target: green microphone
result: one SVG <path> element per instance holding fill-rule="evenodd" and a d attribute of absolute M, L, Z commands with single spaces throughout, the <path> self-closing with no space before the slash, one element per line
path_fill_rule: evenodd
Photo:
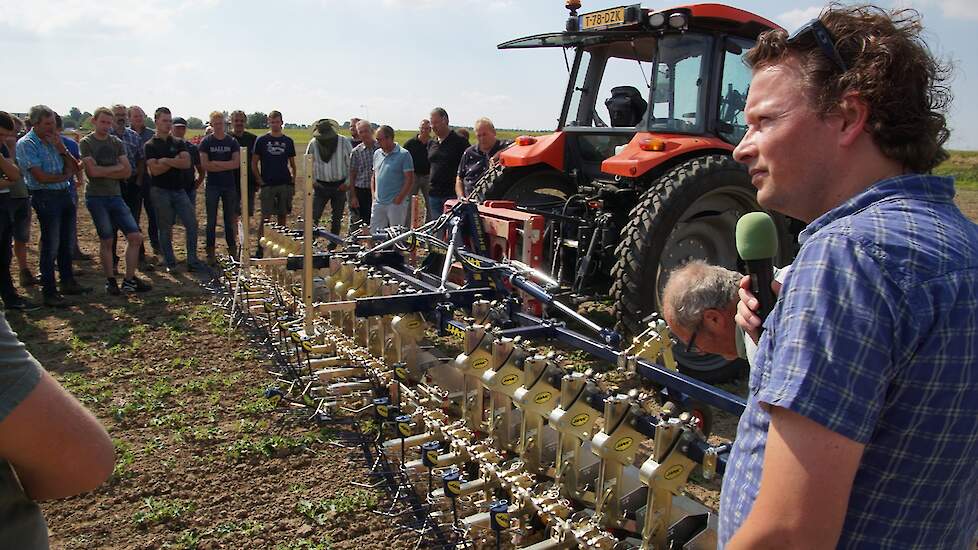
<path fill-rule="evenodd" d="M 751 290 L 759 303 L 758 316 L 764 321 L 773 308 L 775 303 L 775 297 L 771 286 L 774 279 L 773 272 L 773 258 L 777 255 L 778 243 L 777 229 L 771 217 L 766 212 L 751 212 L 741 217 L 738 221 L 736 227 L 736 244 L 739 255 L 746 263 L 748 274 L 751 278 Z"/>

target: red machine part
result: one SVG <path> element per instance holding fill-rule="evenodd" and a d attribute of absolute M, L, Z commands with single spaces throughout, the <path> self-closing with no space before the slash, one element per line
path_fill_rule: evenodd
<path fill-rule="evenodd" d="M 543 258 L 543 237 L 545 226 L 545 220 L 543 216 L 516 210 L 514 201 L 490 200 L 478 206 L 481 222 L 486 239 L 487 256 L 496 261 L 515 260 L 534 268 L 546 272 L 546 266 L 542 266 Z M 528 312 L 537 315 L 542 314 L 542 303 L 523 293 L 524 304 Z M 460 284 L 465 282 L 460 265 L 456 265 L 451 274 L 451 280 Z M 454 202 L 450 200 L 446 205 L 446 210 Z"/>

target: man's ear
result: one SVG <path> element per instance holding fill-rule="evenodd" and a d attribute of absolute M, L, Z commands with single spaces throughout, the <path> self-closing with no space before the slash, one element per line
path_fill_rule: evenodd
<path fill-rule="evenodd" d="M 715 309 L 706 309 L 703 314 L 703 323 L 710 326 L 713 329 L 717 329 L 722 327 L 724 323 L 724 314 L 721 310 Z"/>
<path fill-rule="evenodd" d="M 837 114 L 842 118 L 842 125 L 840 129 L 840 144 L 844 146 L 850 146 L 862 135 L 865 130 L 869 115 L 869 106 L 864 99 L 856 91 L 851 91 L 844 94 L 837 108 Z"/>

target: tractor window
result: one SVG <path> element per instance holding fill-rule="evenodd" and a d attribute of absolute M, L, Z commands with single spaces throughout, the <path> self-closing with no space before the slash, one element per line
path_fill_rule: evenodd
<path fill-rule="evenodd" d="M 587 90 L 585 86 L 586 78 L 591 62 L 591 53 L 584 49 L 580 54 L 580 58 L 576 75 L 571 92 L 571 97 L 568 106 L 568 111 L 565 116 L 570 119 L 566 125 L 569 126 L 579 126 L 586 125 L 584 121 L 589 121 L 593 118 L 585 109 L 582 113 L 581 104 L 584 99 Z"/>
<path fill-rule="evenodd" d="M 597 96 L 598 104 L 595 110 L 605 126 L 633 128 L 645 119 L 652 67 L 653 64 L 635 60 L 612 57 L 607 60 L 601 85 Z"/>
<path fill-rule="evenodd" d="M 734 38 L 726 38 L 718 118 L 718 127 L 720 136 L 726 141 L 734 145 L 738 144 L 745 134 L 747 129 L 745 119 L 744 110 L 751 79 L 751 72 L 744 62 L 742 56 L 754 45 L 750 41 Z"/>
<path fill-rule="evenodd" d="M 656 66 L 655 65 L 650 125 L 651 131 L 678 132 L 701 132 L 703 127 L 703 106 L 705 102 L 705 85 L 708 81 L 709 65 L 707 58 L 711 40 L 708 36 L 687 33 L 679 35 L 667 35 L 660 40 Z"/>

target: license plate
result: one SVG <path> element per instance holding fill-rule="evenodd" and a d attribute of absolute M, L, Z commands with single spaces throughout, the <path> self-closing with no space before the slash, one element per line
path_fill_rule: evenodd
<path fill-rule="evenodd" d="M 580 31 L 603 29 L 623 25 L 626 23 L 625 18 L 625 7 L 620 7 L 584 14 L 580 16 L 579 27 Z"/>

